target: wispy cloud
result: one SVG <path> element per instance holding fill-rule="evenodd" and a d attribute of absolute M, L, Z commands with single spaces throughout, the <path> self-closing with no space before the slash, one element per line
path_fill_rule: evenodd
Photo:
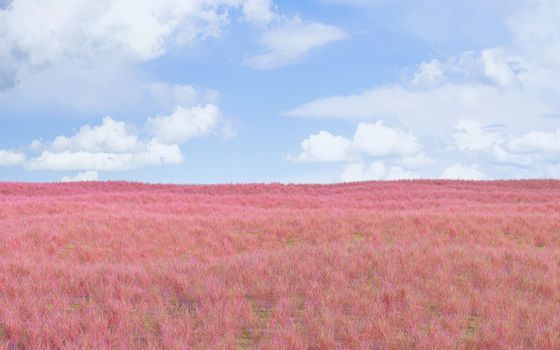
<path fill-rule="evenodd" d="M 263 33 L 260 40 L 265 52 L 251 56 L 245 59 L 244 63 L 251 68 L 264 70 L 276 68 L 287 65 L 301 62 L 302 59 L 308 55 L 311 50 L 325 46 L 333 42 L 343 40 L 349 39 L 349 35 L 342 29 L 337 27 L 318 22 L 310 21 L 305 21 L 297 17 L 290 20 L 286 20 L 282 22 L 275 27 Z"/>

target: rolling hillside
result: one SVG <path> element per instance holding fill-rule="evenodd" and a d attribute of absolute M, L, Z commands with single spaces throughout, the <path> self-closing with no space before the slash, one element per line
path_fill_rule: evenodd
<path fill-rule="evenodd" d="M 560 180 L 488 182 L 434 181 L 365 182 L 334 185 L 236 185 L 190 186 L 103 182 L 57 184 L 0 183 L 0 349 L 37 349 L 41 348 L 264 349 L 407 349 L 464 348 L 559 349 L 560 341 Z"/>

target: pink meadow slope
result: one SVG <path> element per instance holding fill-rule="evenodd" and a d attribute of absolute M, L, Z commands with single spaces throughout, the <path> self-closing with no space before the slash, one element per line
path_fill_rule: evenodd
<path fill-rule="evenodd" d="M 152 185 L 125 183 L 40 184 L 0 184 L 0 349 L 345 349 L 560 349 L 560 181 L 477 182 L 427 181 L 324 185 L 240 185 L 198 186 Z"/>

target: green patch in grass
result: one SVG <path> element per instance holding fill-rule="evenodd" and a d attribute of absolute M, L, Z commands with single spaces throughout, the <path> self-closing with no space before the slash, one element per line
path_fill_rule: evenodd
<path fill-rule="evenodd" d="M 76 247 L 76 245 L 72 243 L 68 243 L 70 244 L 66 244 L 63 248 L 65 250 L 74 250 Z"/>
<path fill-rule="evenodd" d="M 67 243 L 69 244 L 66 244 L 61 248 L 59 252 L 59 256 L 63 258 L 71 258 L 75 253 L 75 251 L 77 247 L 76 245 L 72 243 Z"/>
<path fill-rule="evenodd" d="M 360 232 L 358 232 L 353 235 L 353 241 L 358 243 L 362 242 L 365 238 L 364 234 Z"/>
<path fill-rule="evenodd" d="M 251 322 L 250 328 L 248 327 L 244 328 L 251 334 L 251 338 L 253 342 L 257 342 L 263 339 L 270 339 L 269 322 L 272 316 L 275 305 L 274 299 L 268 296 L 254 296 L 248 295 L 246 297 L 254 317 Z"/>
<path fill-rule="evenodd" d="M 5 325 L 2 323 L 0 323 L 0 342 L 2 342 L 6 340 L 7 336 L 7 331 Z"/>
<path fill-rule="evenodd" d="M 159 324 L 157 320 L 153 316 L 149 314 L 145 314 L 142 318 L 142 324 L 145 331 L 158 339 L 161 334 L 161 329 Z"/>
<path fill-rule="evenodd" d="M 468 341 L 470 341 L 474 340 L 480 328 L 480 320 L 478 316 L 474 314 L 470 314 L 468 317 L 466 322 L 465 337 Z"/>
<path fill-rule="evenodd" d="M 297 241 L 296 239 L 292 237 L 289 237 L 285 239 L 285 244 L 290 246 L 295 244 Z"/>
<path fill-rule="evenodd" d="M 396 335 L 395 340 L 396 340 L 396 344 L 399 348 L 404 349 L 415 349 L 417 348 L 416 343 L 416 341 L 413 335 L 405 331 L 400 330 Z"/>
<path fill-rule="evenodd" d="M 182 296 L 175 296 L 170 298 L 169 305 L 169 310 L 172 315 L 177 316 L 186 313 L 188 313 L 192 315 L 195 314 L 199 304 L 197 300 L 191 298 L 187 298 Z"/>
<path fill-rule="evenodd" d="M 237 349 L 240 350 L 245 350 L 250 349 L 253 344 L 254 340 L 252 335 L 248 328 L 243 328 L 240 335 L 238 336 L 237 341 Z"/>
<path fill-rule="evenodd" d="M 93 299 L 89 296 L 87 295 L 85 296 L 81 296 L 73 298 L 69 305 L 69 308 L 73 311 L 77 311 L 93 303 Z"/>
<path fill-rule="evenodd" d="M 395 240 L 394 237 L 389 236 L 385 236 L 383 240 L 386 245 L 390 245 L 394 244 Z"/>
<path fill-rule="evenodd" d="M 264 297 L 253 297 L 249 296 L 247 297 L 253 313 L 256 315 L 258 320 L 262 322 L 263 321 L 268 321 L 271 317 L 275 304 L 274 300 L 272 298 Z"/>

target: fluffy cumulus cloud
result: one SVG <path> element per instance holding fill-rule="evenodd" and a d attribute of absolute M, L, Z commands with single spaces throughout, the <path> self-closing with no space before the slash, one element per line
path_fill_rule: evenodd
<path fill-rule="evenodd" d="M 477 52 L 468 51 L 453 55 L 443 60 L 433 59 L 427 62 L 420 63 L 414 73 L 402 83 L 378 86 L 356 95 L 343 95 L 317 99 L 286 112 L 288 116 L 322 118 L 342 118 L 361 119 L 382 118 L 389 115 L 399 118 L 403 123 L 414 124 L 415 119 L 422 121 L 452 121 L 462 118 L 484 118 L 488 121 L 506 121 L 510 119 L 523 119 L 528 123 L 532 118 L 558 112 L 559 102 L 547 99 L 546 92 L 558 93 L 558 86 L 552 83 L 559 75 L 558 64 L 543 61 L 543 57 L 537 54 L 543 51 L 549 51 L 558 46 L 560 27 L 556 22 L 543 24 L 542 28 L 538 25 L 543 13 L 533 14 L 529 11 L 523 14 L 523 20 L 511 20 L 514 36 L 511 45 L 488 48 Z M 552 6 L 550 1 L 533 2 L 539 8 L 547 4 L 546 9 L 559 16 L 558 6 Z M 533 44 L 526 37 L 533 32 L 534 39 L 540 42 L 537 46 Z M 530 108 L 519 108 L 527 104 Z"/>
<path fill-rule="evenodd" d="M 10 150 L 6 150 L 0 149 L 0 166 L 12 166 L 19 165 L 25 162 L 26 158 L 24 153 L 19 152 Z"/>
<path fill-rule="evenodd" d="M 189 108 L 178 106 L 171 116 L 160 116 L 149 119 L 150 126 L 156 138 L 167 143 L 182 143 L 194 138 L 206 135 L 215 129 L 220 119 L 220 112 L 217 106 L 209 104 L 205 106 L 200 106 Z"/>
<path fill-rule="evenodd" d="M 147 115 L 154 115 L 179 105 L 190 107 L 199 103 L 217 103 L 218 91 L 201 89 L 196 86 L 147 81 L 151 74 L 145 74 L 143 63 L 158 59 L 173 49 L 188 49 L 210 37 L 219 37 L 225 28 L 234 20 L 249 24 L 250 29 L 262 34 L 262 45 L 266 58 L 261 61 L 270 68 L 298 62 L 312 49 L 336 40 L 346 34 L 340 29 L 322 23 L 285 18 L 272 0 L 102 0 L 93 2 L 85 0 L 55 2 L 48 0 L 14 0 L 4 2 L 0 9 L 0 104 L 5 109 L 32 113 L 40 111 L 61 109 L 69 114 L 138 114 L 146 111 Z"/>
<path fill-rule="evenodd" d="M 297 17 L 290 20 L 285 20 L 275 27 L 263 33 L 261 37 L 261 43 L 264 47 L 264 52 L 247 58 L 244 63 L 251 68 L 260 69 L 271 69 L 299 62 L 303 58 L 313 49 L 321 47 L 333 42 L 348 39 L 349 35 L 343 30 L 337 27 L 318 22 L 310 21 L 305 21 Z"/>
<path fill-rule="evenodd" d="M 374 161 L 367 167 L 363 162 L 349 163 L 344 169 L 339 179 L 344 182 L 362 181 L 377 180 L 395 180 L 412 179 L 416 177 L 412 172 L 408 171 L 401 167 L 393 165 L 388 167 L 387 166 L 384 161 Z"/>
<path fill-rule="evenodd" d="M 265 24 L 273 20 L 272 2 L 268 0 L 192 0 L 188 1 L 174 0 L 155 1 L 151 0 L 104 0 L 91 2 L 86 0 L 54 2 L 47 0 L 13 0 L 9 5 L 0 9 L 0 60 L 4 78 L 12 76 L 14 71 L 31 67 L 39 67 L 61 61 L 77 61 L 88 65 L 109 56 L 117 60 L 146 61 L 163 55 L 170 45 L 189 46 L 198 40 L 219 35 L 224 24 L 228 23 L 228 8 L 240 8 L 247 21 L 259 24 Z"/>
<path fill-rule="evenodd" d="M 208 105 L 187 108 L 179 106 L 170 116 L 160 116 L 149 119 L 146 123 L 145 130 L 145 135 L 140 134 L 135 127 L 124 122 L 115 120 L 110 117 L 105 117 L 100 125 L 94 126 L 87 125 L 83 126 L 72 136 L 59 136 L 49 142 L 45 142 L 38 140 L 33 141 L 30 147 L 37 155 L 25 160 L 25 156 L 16 164 L 22 164 L 27 170 L 76 171 L 123 171 L 145 166 L 174 165 L 182 163 L 185 159 L 180 146 L 193 138 L 205 136 L 219 128 L 221 121 L 219 108 L 214 105 Z"/>
<path fill-rule="evenodd" d="M 81 172 L 77 174 L 74 176 L 65 176 L 61 178 L 61 182 L 79 182 L 94 181 L 98 181 L 99 179 L 99 175 L 97 172 L 93 171 L 84 171 L 86 172 Z"/>
<path fill-rule="evenodd" d="M 412 133 L 401 129 L 386 127 L 382 121 L 378 121 L 375 123 L 359 123 L 354 138 L 354 146 L 365 154 L 376 157 L 385 156 L 413 156 L 417 154 L 420 148 L 419 141 Z"/>
<path fill-rule="evenodd" d="M 100 171 L 121 171 L 133 169 L 138 167 L 150 165 L 154 166 L 168 164 L 179 164 L 183 162 L 184 158 L 180 148 L 177 144 L 165 144 L 156 139 L 152 139 L 142 146 L 142 148 L 135 152 L 112 153 L 108 152 L 72 151 L 62 151 L 58 152 L 50 151 L 44 151 L 37 157 L 29 160 L 24 166 L 29 170 L 48 170 L 53 171 L 86 170 L 88 169 Z"/>
<path fill-rule="evenodd" d="M 70 135 L 62 135 L 47 141 L 35 140 L 28 149 L 0 150 L 0 166 L 21 166 L 30 170 L 80 171 L 72 180 L 97 178 L 99 171 L 120 171 L 151 165 L 178 164 L 185 160 L 182 145 L 192 139 L 221 132 L 226 137 L 234 133 L 217 106 L 220 93 L 193 85 L 149 81 L 149 74 L 143 74 L 144 63 L 161 57 L 175 47 L 187 48 L 207 38 L 219 36 L 234 16 L 257 31 L 262 51 L 247 55 L 242 64 L 255 69 L 271 69 L 300 62 L 314 50 L 350 37 L 345 30 L 325 23 L 281 15 L 272 0 L 102 0 L 98 1 L 0 0 L 0 105 L 9 111 L 34 105 L 37 110 L 81 112 L 89 114 L 153 116 L 138 126 L 106 116 L 98 125 L 85 125 Z M 331 129 L 312 134 L 302 141 L 299 153 L 287 158 L 298 163 L 319 162 L 342 163 L 341 180 L 414 178 L 428 173 L 446 178 L 467 179 L 492 178 L 496 169 L 513 169 L 522 175 L 541 176 L 555 173 L 560 162 L 560 62 L 560 3 L 554 0 L 521 0 L 504 11 L 511 39 L 501 45 L 431 57 L 407 69 L 391 83 L 381 84 L 360 92 L 316 98 L 282 113 L 286 116 L 317 119 L 334 118 L 349 120 L 357 126 L 352 135 L 339 135 Z M 324 3 L 362 5 L 381 4 L 387 1 L 337 0 L 317 0 Z M 426 1 L 419 7 L 429 7 Z"/>
<path fill-rule="evenodd" d="M 375 123 L 359 123 L 352 138 L 334 135 L 326 131 L 311 135 L 301 143 L 301 153 L 296 156 L 288 156 L 289 160 L 300 162 L 343 162 L 347 163 L 340 177 L 341 181 L 383 180 L 407 179 L 417 177 L 411 170 L 420 170 L 432 164 L 432 159 L 425 154 L 420 152 L 421 146 L 414 134 L 399 128 L 385 126 L 381 120 Z M 374 160 L 366 170 L 364 159 L 381 159 L 385 160 Z"/>
<path fill-rule="evenodd" d="M 557 130 L 560 113 L 560 65 L 557 58 L 560 54 L 560 5 L 554 0 L 526 1 L 506 22 L 512 38 L 508 43 L 475 51 L 465 51 L 420 63 L 412 70 L 404 70 L 402 80 L 389 84 L 375 86 L 361 93 L 317 98 L 284 112 L 284 116 L 319 119 L 334 118 L 358 121 L 395 120 L 428 144 L 427 152 L 438 155 L 437 164 L 449 164 L 450 160 L 469 162 L 474 155 L 480 158 L 482 168 L 514 165 L 519 166 L 519 173 L 527 174 L 524 169 L 532 168 L 531 176 L 545 176 L 550 168 L 560 160 L 559 135 Z M 394 163 L 399 166 L 434 163 L 435 159 L 423 160 L 417 156 L 416 143 L 402 135 L 395 135 L 395 139 L 400 139 L 401 155 L 407 155 L 409 159 L 400 159 Z M 481 169 L 457 163 L 443 170 L 445 177 L 468 178 L 485 178 Z M 371 150 L 371 155 L 382 155 L 384 147 L 390 147 L 392 141 L 381 144 L 374 143 L 374 148 L 362 147 Z"/>
<path fill-rule="evenodd" d="M 136 135 L 131 132 L 126 130 L 126 126 L 124 122 L 120 121 L 116 121 L 110 117 L 104 117 L 101 125 L 93 127 L 89 125 L 82 126 L 78 132 L 74 135 L 69 137 L 65 136 L 57 136 L 49 147 L 58 152 L 65 151 L 109 152 L 120 153 L 132 151 L 139 147 L 139 141 Z"/>
<path fill-rule="evenodd" d="M 297 156 L 288 156 L 289 159 L 300 162 L 331 162 L 350 161 L 360 156 L 383 157 L 399 157 L 416 156 L 421 147 L 416 137 L 411 133 L 398 128 L 386 127 L 382 121 L 374 123 L 360 123 L 352 139 L 341 136 L 336 136 L 327 131 L 322 131 L 317 134 L 312 134 L 301 143 L 302 152 Z"/>
<path fill-rule="evenodd" d="M 104 114 L 109 111 L 136 114 L 146 111 L 152 115 L 179 105 L 190 106 L 200 103 L 216 103 L 217 92 L 198 88 L 194 86 L 147 81 L 140 64 L 161 57 L 173 47 L 189 47 L 208 37 L 220 35 L 222 29 L 230 20 L 230 13 L 239 13 L 244 21 L 256 24 L 258 28 L 273 21 L 275 15 L 271 0 L 166 0 L 162 1 L 144 0 L 102 0 L 93 2 L 84 0 L 54 2 L 49 0 L 13 0 L 0 7 L 0 104 L 5 108 L 29 112 L 60 109 L 73 113 Z"/>
<path fill-rule="evenodd" d="M 297 62 L 313 48 L 324 46 L 330 42 L 347 38 L 347 34 L 341 29 L 322 23 L 302 20 L 298 18 L 288 19 L 278 13 L 272 0 L 139 0 L 102 0 L 93 2 L 85 0 L 54 2 L 47 0 L 14 0 L 0 8 L 0 88 L 11 87 L 31 72 L 35 73 L 52 65 L 76 66 L 87 69 L 94 69 L 107 65 L 109 56 L 112 63 L 131 64 L 149 61 L 162 56 L 172 47 L 189 47 L 207 38 L 220 36 L 223 29 L 231 20 L 231 13 L 239 13 L 243 21 L 256 25 L 256 29 L 264 31 L 261 38 L 265 52 L 246 61 L 248 65 L 257 68 L 270 68 Z"/>
<path fill-rule="evenodd" d="M 465 165 L 457 163 L 449 167 L 444 169 L 441 175 L 441 179 L 462 180 L 482 180 L 486 178 L 485 174 L 479 170 L 477 165 Z"/>
<path fill-rule="evenodd" d="M 302 152 L 296 157 L 291 156 L 287 157 L 291 160 L 299 162 L 337 162 L 346 160 L 350 155 L 352 142 L 346 138 L 341 136 L 336 136 L 326 131 L 320 131 L 319 133 L 311 135 L 301 143 Z"/>

